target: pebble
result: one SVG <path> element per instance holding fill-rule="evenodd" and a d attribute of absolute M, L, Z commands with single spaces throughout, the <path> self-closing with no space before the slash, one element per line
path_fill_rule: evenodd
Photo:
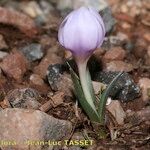
<path fill-rule="evenodd" d="M 109 62 L 113 60 L 123 60 L 125 58 L 126 54 L 125 50 L 120 47 L 113 47 L 113 48 L 106 52 L 104 56 L 103 57 L 104 61 Z"/>
<path fill-rule="evenodd" d="M 106 63 L 106 67 L 105 70 L 108 71 L 120 71 L 129 72 L 133 71 L 134 67 L 133 69 L 133 65 L 122 61 L 117 60 L 113 60 L 115 61 L 112 61 L 108 63 Z"/>
<path fill-rule="evenodd" d="M 134 46 L 133 42 L 129 41 L 125 42 L 125 44 L 123 46 L 126 51 L 130 53 L 132 53 L 134 48 Z"/>
<path fill-rule="evenodd" d="M 109 7 L 107 7 L 103 9 L 100 11 L 100 13 L 103 19 L 105 25 L 106 33 L 107 34 L 111 33 L 111 32 L 113 29 L 116 22 L 116 21 L 112 15 L 111 8 Z"/>
<path fill-rule="evenodd" d="M 148 102 L 150 99 L 150 97 L 148 95 L 148 89 L 150 89 L 150 79 L 148 78 L 141 78 L 139 81 L 139 85 L 142 91 L 142 99 L 144 102 Z"/>
<path fill-rule="evenodd" d="M 44 85 L 44 81 L 40 76 L 36 74 L 32 74 L 30 77 L 30 80 L 32 84 L 42 86 Z"/>
<path fill-rule="evenodd" d="M 116 121 L 117 121 L 118 125 L 123 125 L 124 124 L 124 120 L 126 116 L 126 114 L 123 109 L 121 105 L 120 101 L 116 100 L 113 100 L 110 104 L 106 106 L 106 109 L 112 114 Z"/>
<path fill-rule="evenodd" d="M 24 55 L 18 52 L 13 52 L 15 53 L 12 53 L 6 56 L 0 64 L 0 66 L 7 76 L 8 75 L 10 77 L 11 77 L 20 82 L 22 79 L 24 74 L 28 69 L 28 62 L 24 56 L 22 56 Z"/>
<path fill-rule="evenodd" d="M 24 47 L 20 48 L 20 50 L 25 56 L 28 60 L 32 62 L 33 61 L 34 61 L 38 60 L 42 58 L 44 54 L 41 44 L 35 43 L 33 43 Z"/>
<path fill-rule="evenodd" d="M 72 96 L 73 84 L 72 80 L 70 76 L 70 75 L 63 73 L 64 74 L 57 73 L 59 74 L 55 73 L 58 71 L 54 72 L 51 71 L 53 70 L 49 70 L 47 74 L 48 81 L 52 90 L 57 91 L 61 91 L 68 95 L 68 96 Z"/>
<path fill-rule="evenodd" d="M 143 38 L 139 38 L 136 40 L 135 47 L 133 50 L 133 53 L 136 57 L 141 59 L 142 58 L 144 57 L 147 51 L 147 44 Z"/>
<path fill-rule="evenodd" d="M 110 97 L 112 97 L 112 99 L 117 99 L 122 101 L 123 102 L 127 102 L 133 100 L 138 97 L 140 96 L 140 90 L 139 86 L 137 86 L 131 78 L 128 73 L 124 72 L 121 77 L 120 77 L 116 83 L 116 84 L 112 89 L 110 93 Z M 104 84 L 108 85 L 114 78 L 115 77 L 117 76 L 118 72 L 114 72 L 110 71 L 108 72 L 102 71 L 97 73 L 96 73 L 94 78 L 92 78 L 96 81 L 102 82 Z"/>
<path fill-rule="evenodd" d="M 47 70 L 49 66 L 49 65 L 58 63 L 62 63 L 63 61 L 62 62 L 62 57 L 61 57 L 57 55 L 58 49 L 57 45 L 56 47 L 53 47 L 49 49 L 46 55 L 39 64 L 39 65 L 34 68 L 34 73 L 40 75 L 40 77 L 44 79 L 46 78 Z"/>
<path fill-rule="evenodd" d="M 45 14 L 49 15 L 49 13 L 55 9 L 51 3 L 48 3 L 48 1 L 43 0 L 39 1 L 39 3 L 40 7 L 45 15 L 47 15 Z"/>
<path fill-rule="evenodd" d="M 108 50 L 115 46 L 119 46 L 123 44 L 124 43 L 124 39 L 120 38 L 120 36 L 114 36 L 110 35 L 112 36 L 105 37 L 104 41 L 102 45 L 102 47 L 103 49 Z"/>
<path fill-rule="evenodd" d="M 93 88 L 96 95 L 100 94 L 100 92 L 106 88 L 106 85 L 100 82 L 92 81 Z"/>
<path fill-rule="evenodd" d="M 150 33 L 145 33 L 143 36 L 146 41 L 147 39 L 147 42 L 150 42 Z"/>
<path fill-rule="evenodd" d="M 39 94 L 36 90 L 29 88 L 23 88 L 21 89 L 15 89 L 11 91 L 7 94 L 6 99 L 8 100 L 12 107 L 17 108 L 35 109 L 37 109 L 42 105 L 37 101 L 41 99 L 41 98 Z"/>
<path fill-rule="evenodd" d="M 63 72 L 61 71 L 63 71 L 62 66 L 61 64 L 56 64 L 52 65 L 49 65 L 48 70 L 47 68 L 47 73 L 48 81 L 52 89 L 52 90 L 57 91 L 59 87 L 58 87 L 57 83 L 60 81 L 60 77 L 61 77 Z"/>
<path fill-rule="evenodd" d="M 3 49 L 7 49 L 8 47 L 4 39 L 3 35 L 0 34 L 0 50 Z"/>
<path fill-rule="evenodd" d="M 9 54 L 6 52 L 0 51 L 0 60 L 1 60 Z"/>
<path fill-rule="evenodd" d="M 30 16 L 30 17 L 35 18 L 38 16 L 43 14 L 42 10 L 41 9 L 36 1 L 31 1 L 29 2 L 24 2 L 20 3 L 20 9 L 25 13 Z"/>
<path fill-rule="evenodd" d="M 108 6 L 107 2 L 104 0 L 91 0 L 93 1 L 89 0 L 84 1 L 86 0 L 58 0 L 57 3 L 57 9 L 63 12 L 63 11 L 68 10 L 76 9 L 82 6 L 91 6 L 97 10 L 98 11 L 102 10 Z"/>
<path fill-rule="evenodd" d="M 35 141 L 42 141 L 46 142 L 47 141 L 52 143 L 52 141 L 56 141 L 63 140 L 68 137 L 71 133 L 72 127 L 71 123 L 69 121 L 61 120 L 60 120 L 48 115 L 45 113 L 38 110 L 29 110 L 25 109 L 12 108 L 10 109 L 1 110 L 0 113 L 0 118 L 1 122 L 0 127 L 0 139 L 1 143 L 4 139 L 7 141 L 11 141 L 15 144 L 7 144 L 6 146 L 0 145 L 1 148 L 5 150 L 7 149 L 12 150 L 16 149 L 17 150 L 29 150 L 27 149 L 34 150 L 48 150 L 53 149 L 53 148 L 52 144 L 51 146 L 39 144 Z"/>

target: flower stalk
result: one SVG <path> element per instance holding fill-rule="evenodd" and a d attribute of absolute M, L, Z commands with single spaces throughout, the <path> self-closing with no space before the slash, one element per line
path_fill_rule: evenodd
<path fill-rule="evenodd" d="M 90 78 L 87 76 L 90 76 L 89 73 L 87 66 L 87 64 L 85 63 L 81 63 L 83 64 L 78 64 L 78 69 L 80 80 L 84 95 L 87 101 L 91 106 L 94 110 L 95 109 L 93 97 L 91 93 L 89 85 L 90 85 L 88 78 Z"/>
<path fill-rule="evenodd" d="M 105 113 L 104 115 L 105 106 L 109 93 L 116 80 L 117 79 L 114 80 L 112 85 L 108 87 L 102 96 L 97 108 L 95 104 L 96 97 L 95 96 L 89 71 L 87 65 L 87 63 L 90 57 L 96 48 L 100 47 L 103 42 L 105 35 L 105 26 L 103 21 L 99 13 L 92 8 L 87 7 L 82 7 L 76 10 L 75 10 L 68 15 L 61 24 L 58 33 L 58 37 L 60 44 L 68 50 L 71 51 L 77 65 L 79 74 L 79 79 L 70 66 L 70 70 L 75 89 L 76 94 L 79 101 L 84 110 L 89 117 L 92 122 L 96 122 L 102 124 L 104 124 Z"/>

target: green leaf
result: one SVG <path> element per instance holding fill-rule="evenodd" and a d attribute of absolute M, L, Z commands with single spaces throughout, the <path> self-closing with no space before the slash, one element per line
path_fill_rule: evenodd
<path fill-rule="evenodd" d="M 100 97 L 100 100 L 98 108 L 98 113 L 100 117 L 100 123 L 103 124 L 104 124 L 104 117 L 105 113 L 104 115 L 106 103 L 109 96 L 110 92 L 116 83 L 116 81 L 120 78 L 123 73 L 124 72 L 120 72 L 111 82 L 107 87 Z"/>
<path fill-rule="evenodd" d="M 83 109 L 86 113 L 92 122 L 99 122 L 100 120 L 99 116 L 96 110 L 97 109 L 94 109 L 90 106 L 85 97 L 81 86 L 80 81 L 78 77 L 69 64 L 67 63 L 69 67 L 72 79 L 74 84 L 75 92 L 76 95 L 79 101 L 79 102 L 81 105 Z"/>

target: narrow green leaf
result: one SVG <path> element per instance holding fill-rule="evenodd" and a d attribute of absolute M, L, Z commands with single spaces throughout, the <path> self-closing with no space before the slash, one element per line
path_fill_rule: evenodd
<path fill-rule="evenodd" d="M 83 109 L 86 113 L 92 122 L 99 122 L 100 120 L 99 116 L 95 108 L 95 111 L 89 104 L 85 98 L 80 82 L 79 78 L 78 77 L 69 64 L 67 63 L 69 67 L 72 79 L 74 84 L 75 92 L 76 95 L 79 101 L 79 102 L 81 105 Z"/>
<path fill-rule="evenodd" d="M 100 97 L 100 100 L 98 108 L 98 113 L 100 117 L 100 123 L 103 124 L 104 124 L 104 117 L 105 113 L 103 112 L 105 112 L 105 108 L 107 100 L 109 96 L 110 92 L 116 83 L 116 81 L 120 78 L 123 73 L 124 72 L 120 72 L 111 82 L 107 87 Z"/>

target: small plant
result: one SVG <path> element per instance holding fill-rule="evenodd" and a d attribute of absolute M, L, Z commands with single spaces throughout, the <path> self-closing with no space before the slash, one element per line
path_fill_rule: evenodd
<path fill-rule="evenodd" d="M 71 74 L 75 89 L 75 92 L 82 107 L 92 122 L 100 123 L 102 125 L 104 124 L 105 118 L 105 112 L 104 114 L 106 102 L 108 98 L 110 90 L 114 85 L 116 81 L 121 74 L 120 72 L 116 77 L 101 95 L 99 99 L 99 103 L 97 107 L 95 103 L 96 101 L 96 97 L 95 97 L 91 79 L 87 65 L 87 63 L 94 50 L 99 47 L 100 47 L 103 42 L 105 35 L 105 28 L 104 23 L 99 13 L 92 8 L 91 8 L 82 7 L 76 10 L 75 10 L 68 15 L 61 24 L 59 29 L 58 36 L 59 41 L 61 45 L 65 47 L 67 50 L 71 51 L 74 58 L 78 67 L 79 74 L 79 78 L 72 69 L 69 64 Z"/>

